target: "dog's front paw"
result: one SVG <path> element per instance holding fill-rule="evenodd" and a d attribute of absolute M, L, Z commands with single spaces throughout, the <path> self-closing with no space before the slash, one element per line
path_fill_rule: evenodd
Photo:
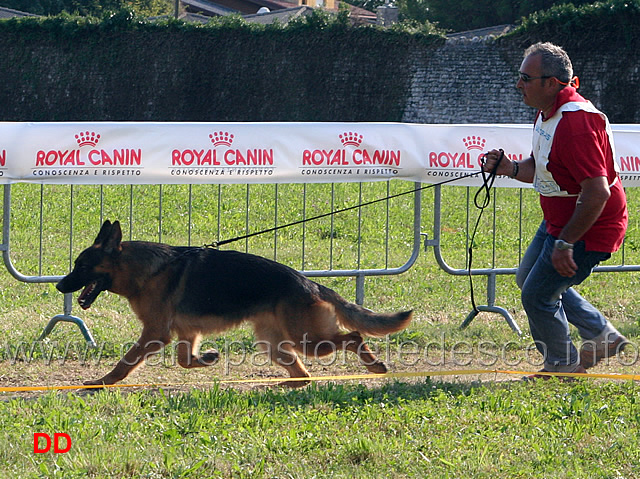
<path fill-rule="evenodd" d="M 294 381 L 289 380 L 287 381 L 279 382 L 277 385 L 281 387 L 292 388 L 290 389 L 301 388 L 311 383 L 311 381 L 302 380 L 298 380 Z"/>
<path fill-rule="evenodd" d="M 205 366 L 209 366 L 213 365 L 218 361 L 219 357 L 219 352 L 214 349 L 210 349 L 201 354 L 199 359 L 199 363 Z"/>
<path fill-rule="evenodd" d="M 369 371 L 373 373 L 380 374 L 384 374 L 388 372 L 388 368 L 386 367 L 385 363 L 379 360 L 378 360 L 372 364 L 366 366 Z"/>
<path fill-rule="evenodd" d="M 88 380 L 83 382 L 83 385 L 88 386 L 104 386 L 107 384 L 103 378 L 96 380 Z M 90 388 L 93 389 L 101 389 L 98 387 L 94 388 Z"/>

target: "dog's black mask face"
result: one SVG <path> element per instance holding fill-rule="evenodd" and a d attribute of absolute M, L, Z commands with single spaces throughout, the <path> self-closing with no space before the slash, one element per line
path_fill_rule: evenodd
<path fill-rule="evenodd" d="M 112 285 L 112 279 L 108 270 L 109 256 L 117 256 L 120 252 L 121 229 L 118 222 L 112 224 L 107 220 L 103 225 L 93 245 L 82 252 L 75 261 L 73 270 L 56 285 L 57 289 L 63 293 L 71 293 L 84 288 L 77 300 L 82 309 L 88 309 L 102 291 L 108 290 Z"/>
<path fill-rule="evenodd" d="M 90 248 L 81 253 L 75 262 L 74 269 L 56 285 L 57 289 L 63 293 L 69 293 L 84 289 L 78 298 L 79 305 L 84 309 L 88 309 L 102 291 L 109 289 L 112 281 L 109 273 L 96 271 L 96 267 L 102 263 L 104 252 L 98 249 Z"/>

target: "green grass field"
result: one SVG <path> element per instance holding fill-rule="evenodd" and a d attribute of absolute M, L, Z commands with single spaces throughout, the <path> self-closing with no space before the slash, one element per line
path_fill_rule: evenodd
<path fill-rule="evenodd" d="M 49 477 L 160 478 L 189 477 L 322 478 L 326 477 L 377 478 L 428 476 L 506 478 L 555 477 L 640 478 L 638 384 L 627 379 L 591 378 L 567 384 L 554 380 L 533 384 L 521 382 L 518 375 L 491 373 L 459 374 L 456 370 L 536 370 L 541 366 L 527 334 L 518 338 L 498 314 L 481 313 L 464 331 L 458 328 L 471 308 L 468 277 L 444 274 L 428 247 L 406 274 L 374 277 L 365 280 L 365 307 L 385 311 L 414 308 L 415 320 L 406 331 L 370 342 L 394 372 L 423 372 L 420 377 L 320 381 L 300 390 L 283 389 L 268 383 L 284 371 L 265 363 L 253 346 L 252 331 L 245 327 L 204 341 L 222 351 L 221 361 L 210 369 L 186 371 L 175 365 L 172 347 L 127 378 L 128 384 L 156 384 L 148 387 L 112 389 L 93 393 L 81 390 L 0 393 L 0 477 Z M 286 223 L 413 188 L 410 182 L 328 185 L 180 186 L 12 186 L 10 259 L 21 273 L 29 275 L 62 275 L 70 269 L 69 259 L 91 243 L 103 219 L 121 220 L 127 239 L 161 240 L 168 243 L 198 245 Z M 61 322 L 45 342 L 34 342 L 50 318 L 62 312 L 62 297 L 52 284 L 27 284 L 14 280 L 3 267 L 0 271 L 0 387 L 76 385 L 107 372 L 140 332 L 139 326 L 123 299 L 104 293 L 87 312 L 72 311 L 85 320 L 100 347 L 88 350 L 76 326 Z M 395 268 L 405 263 L 413 247 L 413 198 L 405 196 L 228 246 L 272 257 L 299 269 Z M 474 268 L 514 267 L 541 217 L 533 192 L 499 189 L 481 222 L 474 244 Z M 640 323 L 637 273 L 594 273 L 580 289 L 634 344 L 625 354 L 593 369 L 595 374 L 636 374 Z M 442 197 L 442 254 L 453 268 L 465 268 L 468 231 L 478 213 L 469 202 L 476 190 L 447 186 Z M 626 245 L 607 264 L 640 264 L 636 191 L 628 191 L 631 219 Z M 506 308 L 525 332 L 529 333 L 512 275 L 498 275 L 496 305 Z M 308 366 L 315 376 L 363 374 L 367 371 L 351 357 L 338 354 Z M 73 445 L 68 453 L 34 453 L 34 433 L 68 433 Z M 433 237 L 433 189 L 423 191 L 421 231 Z M 350 300 L 355 298 L 354 278 L 318 278 Z M 475 301 L 485 305 L 486 278 L 474 277 Z"/>

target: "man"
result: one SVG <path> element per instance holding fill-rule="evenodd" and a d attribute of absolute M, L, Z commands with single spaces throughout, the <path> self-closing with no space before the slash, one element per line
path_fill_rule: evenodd
<path fill-rule="evenodd" d="M 524 103 L 539 110 L 534 124 L 532 156 L 522 161 L 510 160 L 498 150 L 487 152 L 484 169 L 491 172 L 498 164 L 496 172 L 531 184 L 539 194 L 544 220 L 526 252 L 516 276 L 531 332 L 537 348 L 544 358 L 544 367 L 541 372 L 582 373 L 603 359 L 618 354 L 628 342 L 604 317 L 599 311 L 572 288 L 586 279 L 597 264 L 607 259 L 621 246 L 626 230 L 628 217 L 625 194 L 619 178 L 610 126 L 607 118 L 577 92 L 578 82 L 567 54 L 562 48 L 549 43 L 538 43 L 526 49 L 516 86 L 522 94 Z M 568 322 L 577 327 L 584 342 L 579 353 L 570 338 Z M 531 378 L 548 378 L 548 375 L 535 375 Z"/>

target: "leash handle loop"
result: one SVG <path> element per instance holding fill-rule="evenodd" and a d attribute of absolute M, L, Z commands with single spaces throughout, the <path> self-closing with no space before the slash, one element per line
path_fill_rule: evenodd
<path fill-rule="evenodd" d="M 474 198 L 474 203 L 477 208 L 481 210 L 487 207 L 490 201 L 490 189 L 492 188 L 497 176 L 497 170 L 504 157 L 504 150 L 500 148 L 500 156 L 493 169 L 490 171 L 488 176 L 484 169 L 481 169 L 482 179 L 483 177 L 483 183 L 477 192 Z M 483 167 L 486 163 L 486 154 L 480 159 Z M 479 200 L 481 193 L 486 193 L 481 203 Z"/>

